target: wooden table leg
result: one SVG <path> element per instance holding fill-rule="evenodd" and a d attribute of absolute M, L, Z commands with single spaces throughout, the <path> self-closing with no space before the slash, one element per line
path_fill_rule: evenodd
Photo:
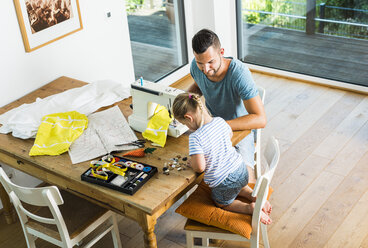
<path fill-rule="evenodd" d="M 10 201 L 10 199 L 7 193 L 1 183 L 0 184 L 0 197 L 3 207 L 4 214 L 7 224 L 11 224 L 16 222 L 15 210 L 13 206 Z"/>
<path fill-rule="evenodd" d="M 153 217 L 149 215 L 142 213 L 141 213 L 139 217 L 139 219 L 138 223 L 141 227 L 143 232 L 144 232 L 144 236 L 145 248 L 157 248 L 157 243 L 156 236 L 154 232 L 154 228 L 156 223 L 156 218 Z"/>

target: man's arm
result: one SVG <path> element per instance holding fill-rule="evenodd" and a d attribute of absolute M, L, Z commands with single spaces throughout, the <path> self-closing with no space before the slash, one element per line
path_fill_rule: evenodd
<path fill-rule="evenodd" d="M 197 94 L 201 96 L 202 96 L 202 93 L 196 82 L 194 82 L 188 89 L 187 91 L 193 93 Z"/>
<path fill-rule="evenodd" d="M 265 128 L 267 121 L 265 112 L 263 104 L 259 95 L 257 95 L 257 96 L 247 100 L 243 100 L 244 105 L 246 109 L 249 114 L 244 116 L 239 117 L 235 119 L 229 120 L 226 122 L 229 124 L 233 131 L 249 129 Z"/>

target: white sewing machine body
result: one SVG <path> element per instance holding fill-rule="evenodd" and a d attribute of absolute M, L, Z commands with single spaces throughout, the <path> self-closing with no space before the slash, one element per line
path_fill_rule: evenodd
<path fill-rule="evenodd" d="M 140 132 L 144 132 L 146 130 L 149 119 L 153 116 L 155 108 L 159 104 L 164 106 L 171 111 L 171 107 L 174 101 L 175 97 L 179 94 L 185 91 L 178 89 L 143 80 L 143 85 L 140 80 L 138 80 L 131 84 L 131 92 L 132 98 L 133 114 L 128 117 L 128 121 L 130 126 L 135 130 Z M 172 122 L 169 126 L 167 134 L 173 137 L 178 137 L 189 129 L 186 126 L 176 121 L 174 123 Z"/>

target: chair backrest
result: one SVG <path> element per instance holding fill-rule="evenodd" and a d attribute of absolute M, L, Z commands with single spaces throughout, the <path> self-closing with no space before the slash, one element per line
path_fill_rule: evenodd
<path fill-rule="evenodd" d="M 256 129 L 255 132 L 255 141 L 254 141 L 256 145 L 255 150 L 256 157 L 255 173 L 256 179 L 258 179 L 260 177 L 262 168 L 261 165 L 261 129 Z M 265 104 L 264 103 L 266 92 L 264 88 L 260 86 L 258 86 L 258 92 L 263 104 Z"/>
<path fill-rule="evenodd" d="M 266 159 L 267 165 L 265 169 L 265 173 L 257 178 L 256 184 L 253 191 L 253 196 L 257 198 L 252 218 L 252 227 L 253 232 L 258 232 L 259 228 L 259 224 L 262 208 L 265 203 L 266 202 L 269 190 L 269 186 L 280 158 L 280 153 L 279 144 L 275 137 L 271 137 L 268 142 L 264 155 Z"/>
<path fill-rule="evenodd" d="M 257 87 L 259 94 L 260 97 L 262 101 L 262 103 L 264 103 L 266 92 L 264 88 L 260 86 L 257 86 Z"/>
<path fill-rule="evenodd" d="M 0 181 L 7 192 L 9 196 L 13 203 L 21 222 L 23 230 L 27 239 L 28 228 L 25 227 L 25 226 L 29 220 L 29 218 L 41 223 L 50 224 L 56 225 L 58 229 L 60 236 L 61 240 L 64 244 L 68 243 L 70 239 L 68 231 L 58 206 L 64 203 L 64 202 L 58 189 L 56 186 L 51 186 L 39 188 L 34 188 L 22 187 L 17 185 L 10 181 L 4 170 L 0 166 Z M 35 206 L 49 207 L 50 211 L 52 214 L 53 218 L 48 218 L 34 214 L 23 207 L 22 202 Z M 57 245 L 61 246 L 62 242 L 55 241 Z"/>

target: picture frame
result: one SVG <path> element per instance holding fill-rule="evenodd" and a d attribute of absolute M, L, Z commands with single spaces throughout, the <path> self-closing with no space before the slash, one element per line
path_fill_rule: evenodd
<path fill-rule="evenodd" d="M 13 0 L 15 7 L 18 20 L 26 52 L 31 52 L 71 34 L 83 29 L 83 27 L 79 4 L 79 0 Z"/>

